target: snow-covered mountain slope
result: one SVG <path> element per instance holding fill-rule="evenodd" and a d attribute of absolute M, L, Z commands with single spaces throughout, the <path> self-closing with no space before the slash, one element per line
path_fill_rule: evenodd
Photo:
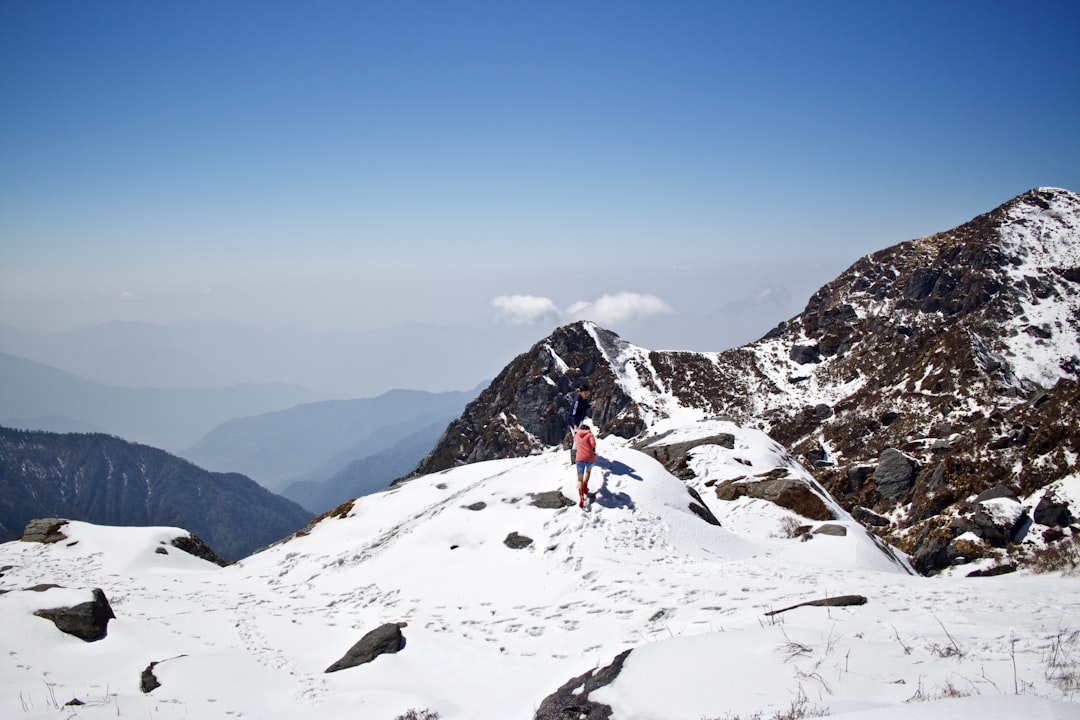
<path fill-rule="evenodd" d="M 294 537 L 223 569 L 183 554 L 168 544 L 181 530 L 100 527 L 72 522 L 60 528 L 66 538 L 55 543 L 13 542 L 0 545 L 4 662 L 0 666 L 0 703 L 9 717 L 296 718 L 401 718 L 411 709 L 445 720 L 567 717 L 563 701 L 615 720 L 768 717 L 794 711 L 878 720 L 916 711 L 920 717 L 986 718 L 1006 707 L 1014 716 L 1076 718 L 1080 654 L 1080 579 L 1017 574 L 976 580 L 916 576 L 837 507 L 837 520 L 806 523 L 817 532 L 790 537 L 791 522 L 807 522 L 763 499 L 722 502 L 703 496 L 721 524 L 713 525 L 690 507 L 699 501 L 649 452 L 691 441 L 696 482 L 727 481 L 747 472 L 805 472 L 782 448 L 758 431 L 725 420 L 678 426 L 638 451 L 621 439 L 601 440 L 588 513 L 571 504 L 576 481 L 565 451 L 552 450 L 528 457 L 477 463 L 421 477 L 342 507 Z M 88 643 L 65 634 L 32 611 L 89 597 L 91 588 L 102 588 L 115 613 L 105 639 Z M 324 671 L 367 632 L 386 623 L 405 623 L 401 650 L 332 674 Z M 803 602 L 856 595 L 866 597 L 864 605 L 790 607 Z M 144 693 L 145 670 L 161 685 Z M 69 588 L 29 591 L 44 582 Z M 575 693 L 573 678 L 584 677 L 585 690 Z M 85 705 L 59 708 L 74 697 Z"/>
<path fill-rule="evenodd" d="M 754 343 L 721 353 L 647 351 L 588 321 L 561 328 L 513 361 L 459 418 L 417 470 L 423 473 L 490 458 L 528 455 L 563 441 L 566 428 L 559 415 L 567 394 L 586 381 L 593 387 L 593 415 L 603 434 L 643 440 L 669 426 L 725 415 L 764 431 L 794 453 L 843 508 L 862 518 L 873 518 L 878 532 L 911 554 L 920 572 L 929 573 L 976 559 L 989 563 L 1023 562 L 1026 553 L 1063 539 L 1072 544 L 1080 507 L 1047 490 L 1075 482 L 1080 446 L 1080 196 L 1065 190 L 1043 188 L 1029 192 L 953 230 L 896 245 L 863 258 L 812 297 L 803 312 Z M 1014 528 L 983 528 L 978 499 L 986 491 L 1011 493 L 1025 519 Z M 1069 512 L 1038 511 L 1044 501 Z"/>

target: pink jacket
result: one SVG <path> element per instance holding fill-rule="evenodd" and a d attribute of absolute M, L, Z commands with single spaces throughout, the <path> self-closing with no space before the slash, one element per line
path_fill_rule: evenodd
<path fill-rule="evenodd" d="M 585 427 L 581 427 L 576 432 L 574 438 L 576 445 L 576 461 L 581 462 L 596 462 L 596 457 L 595 453 L 596 445 L 596 440 L 593 434 Z"/>

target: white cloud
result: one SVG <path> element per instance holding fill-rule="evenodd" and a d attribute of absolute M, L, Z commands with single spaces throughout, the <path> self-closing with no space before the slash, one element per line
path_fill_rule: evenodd
<path fill-rule="evenodd" d="M 559 321 L 566 322 L 587 319 L 606 326 L 613 326 L 621 323 L 675 313 L 674 309 L 665 301 L 654 295 L 630 292 L 621 292 L 614 294 L 605 294 L 596 300 L 575 302 L 565 310 L 560 310 L 550 298 L 527 295 L 498 296 L 490 301 L 496 312 L 496 319 L 501 322 L 514 325 L 525 325 Z"/>
<path fill-rule="evenodd" d="M 553 321 L 559 319 L 560 313 L 556 305 L 548 298 L 528 295 L 509 295 L 497 297 L 491 300 L 491 305 L 496 309 L 496 319 L 501 322 L 513 325 L 535 324 L 547 321 Z"/>
<path fill-rule="evenodd" d="M 621 292 L 613 295 L 606 294 L 591 302 L 580 301 L 571 305 L 566 314 L 572 319 L 590 319 L 602 325 L 614 324 L 674 313 L 674 309 L 663 300 L 653 295 L 628 292 Z"/>
<path fill-rule="evenodd" d="M 120 293 L 120 298 L 124 300 L 130 300 L 137 299 L 137 295 L 130 291 L 125 290 Z"/>

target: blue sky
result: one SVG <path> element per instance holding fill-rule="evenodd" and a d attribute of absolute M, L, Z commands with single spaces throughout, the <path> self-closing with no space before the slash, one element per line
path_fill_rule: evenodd
<path fill-rule="evenodd" d="M 958 225 L 1034 186 L 1080 187 L 1080 7 L 1074 2 L 208 2 L 40 2 L 5 0 L 0 10 L 0 323 L 28 330 L 58 330 L 117 319 L 162 323 L 244 324 L 363 328 L 407 322 L 535 325 L 536 340 L 567 319 L 588 315 L 644 346 L 719 350 L 749 341 L 801 310 L 810 294 L 867 252 Z"/>

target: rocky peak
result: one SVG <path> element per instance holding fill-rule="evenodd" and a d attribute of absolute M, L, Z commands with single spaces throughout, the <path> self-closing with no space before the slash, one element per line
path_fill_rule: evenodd
<path fill-rule="evenodd" d="M 432 451 L 418 466 L 414 474 L 435 472 L 462 464 L 500 458 L 525 456 L 541 449 L 560 444 L 568 435 L 562 414 L 568 409 L 571 396 L 586 382 L 591 389 L 592 419 L 601 431 L 631 437 L 644 429 L 641 424 L 628 419 L 626 412 L 633 402 L 618 384 L 608 357 L 617 352 L 622 341 L 613 333 L 584 321 L 559 328 L 513 360 L 446 430 Z"/>
<path fill-rule="evenodd" d="M 970 499 L 995 486 L 1006 486 L 1021 499 L 1049 494 L 1072 473 L 1080 451 L 1078 385 L 1080 378 L 1080 195 L 1041 187 L 954 229 L 893 246 L 864 257 L 812 296 L 804 311 L 752 344 L 722 353 L 654 352 L 639 348 L 588 321 L 562 327 L 514 360 L 450 427 L 416 472 L 426 473 L 477 460 L 526 455 L 562 442 L 566 430 L 558 411 L 568 404 L 567 396 L 586 380 L 593 389 L 593 417 L 602 432 L 628 438 L 646 436 L 664 426 L 722 414 L 764 431 L 794 453 L 849 513 L 873 520 L 878 532 L 912 554 L 924 572 L 997 551 L 994 546 L 969 541 L 980 509 Z M 1055 517 L 1079 517 L 1078 508 Z"/>

